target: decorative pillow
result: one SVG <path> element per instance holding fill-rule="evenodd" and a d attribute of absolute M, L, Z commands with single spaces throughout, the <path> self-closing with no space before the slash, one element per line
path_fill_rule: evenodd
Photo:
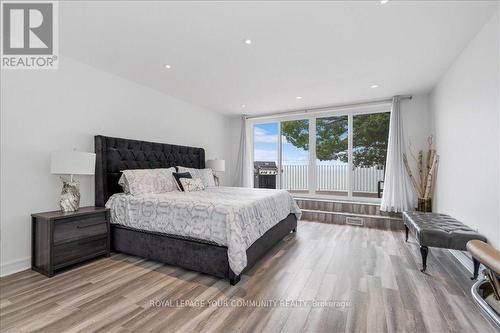
<path fill-rule="evenodd" d="M 134 195 L 138 195 L 148 193 L 161 193 L 174 191 L 178 190 L 176 183 L 172 175 L 176 168 L 170 168 L 166 169 L 162 168 L 156 169 L 139 169 L 123 170 L 122 180 L 118 182 L 123 188 L 125 192 Z"/>
<path fill-rule="evenodd" d="M 205 189 L 205 188 L 201 179 L 199 178 L 180 178 L 180 182 L 185 192 L 201 191 Z"/>
<path fill-rule="evenodd" d="M 212 169 L 208 168 L 202 169 L 189 168 L 180 166 L 178 166 L 178 172 L 181 173 L 188 172 L 191 174 L 192 178 L 200 178 L 202 181 L 204 186 L 207 187 L 211 187 L 216 186 L 214 177 Z"/>
<path fill-rule="evenodd" d="M 181 178 L 192 178 L 191 174 L 189 172 L 181 173 L 175 173 L 174 171 L 173 176 L 176 181 L 177 186 L 180 191 L 184 191 L 183 187 L 180 181 Z"/>

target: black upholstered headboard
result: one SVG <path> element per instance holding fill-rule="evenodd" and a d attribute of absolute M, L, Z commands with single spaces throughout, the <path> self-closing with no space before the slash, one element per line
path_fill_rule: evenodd
<path fill-rule="evenodd" d="M 134 140 L 119 138 L 100 136 L 95 136 L 96 169 L 95 174 L 95 205 L 103 207 L 112 194 L 122 192 L 122 188 L 118 183 L 122 170 L 133 169 L 166 168 L 178 166 L 183 166 L 195 168 L 205 168 L 205 153 L 203 148 L 199 148 Z"/>

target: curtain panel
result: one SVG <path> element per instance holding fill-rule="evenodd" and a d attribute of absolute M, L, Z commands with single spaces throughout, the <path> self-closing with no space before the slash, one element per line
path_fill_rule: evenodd
<path fill-rule="evenodd" d="M 252 178 L 251 171 L 252 173 L 251 162 L 251 150 L 250 143 L 251 141 L 249 137 L 250 131 L 248 128 L 248 123 L 247 116 L 243 115 L 241 118 L 241 130 L 239 148 L 238 152 L 238 156 L 235 173 L 235 185 L 241 187 L 252 187 Z"/>
<path fill-rule="evenodd" d="M 400 96 L 394 96 L 392 102 L 389 131 L 388 146 L 385 177 L 384 182 L 384 189 L 381 204 L 381 210 L 388 212 L 400 212 L 412 209 L 413 196 L 411 187 L 408 176 L 405 169 L 403 159 L 403 154 L 405 154 L 405 148 L 402 119 L 400 105 Z"/>

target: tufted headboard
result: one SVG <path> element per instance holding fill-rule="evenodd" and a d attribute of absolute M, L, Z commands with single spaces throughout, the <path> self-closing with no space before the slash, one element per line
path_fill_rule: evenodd
<path fill-rule="evenodd" d="M 203 148 L 199 148 L 134 140 L 101 136 L 99 135 L 94 137 L 95 145 L 96 160 L 95 183 L 95 205 L 103 207 L 112 194 L 122 192 L 122 188 L 118 183 L 122 170 L 133 169 L 166 168 L 178 166 L 183 166 L 195 168 L 205 168 L 205 153 Z"/>

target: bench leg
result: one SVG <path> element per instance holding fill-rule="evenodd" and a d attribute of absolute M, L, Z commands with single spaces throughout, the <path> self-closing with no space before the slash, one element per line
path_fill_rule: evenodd
<path fill-rule="evenodd" d="M 474 258 L 473 259 L 474 267 L 473 278 L 472 276 L 471 280 L 476 280 L 478 276 L 480 264 L 480 262 Z"/>
<path fill-rule="evenodd" d="M 408 241 L 409 229 L 407 225 L 405 223 L 405 232 L 406 234 L 405 239 L 406 243 Z"/>
<path fill-rule="evenodd" d="M 421 246 L 420 249 L 421 254 L 422 258 L 422 267 L 421 272 L 425 272 L 426 270 L 426 265 L 428 252 L 429 250 L 427 246 Z"/>

